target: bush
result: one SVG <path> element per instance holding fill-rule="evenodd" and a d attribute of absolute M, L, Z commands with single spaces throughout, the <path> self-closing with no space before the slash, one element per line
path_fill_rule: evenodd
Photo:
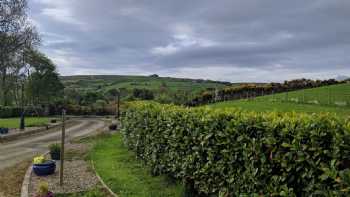
<path fill-rule="evenodd" d="M 138 102 L 130 105 L 122 120 L 122 131 L 125 142 L 138 156 L 151 166 L 155 174 L 166 174 L 184 181 L 189 187 L 204 195 L 237 196 L 245 194 L 290 196 L 345 195 L 350 191 L 350 123 L 328 114 L 318 115 L 312 115 L 289 113 L 284 114 L 276 113 L 260 113 L 231 110 L 222 111 L 205 108 L 197 109 L 191 109 L 168 105 Z"/>
<path fill-rule="evenodd" d="M 19 117 L 22 113 L 23 112 L 22 108 L 17 107 L 1 106 L 0 107 L 0 118 L 6 118 Z M 25 116 L 40 116 L 44 115 L 44 109 L 40 107 L 26 107 L 25 110 Z"/>
<path fill-rule="evenodd" d="M 6 107 L 0 106 L 0 118 L 8 118 L 21 116 L 19 115 L 22 113 L 22 109 L 17 107 Z"/>

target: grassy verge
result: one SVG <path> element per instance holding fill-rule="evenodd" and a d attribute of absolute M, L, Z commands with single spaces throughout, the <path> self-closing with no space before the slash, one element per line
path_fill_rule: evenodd
<path fill-rule="evenodd" d="M 24 119 L 26 120 L 25 121 L 26 127 L 42 126 L 49 123 L 49 118 L 45 117 L 28 117 Z M 5 119 L 0 119 L 0 127 L 11 128 L 19 128 L 20 122 L 20 118 L 7 118 Z"/>
<path fill-rule="evenodd" d="M 174 197 L 179 196 L 183 196 L 184 190 L 181 184 L 175 183 L 166 177 L 164 176 L 151 176 L 149 168 L 140 161 L 136 159 L 134 154 L 123 145 L 121 134 L 115 134 L 113 135 L 99 138 L 91 154 L 91 158 L 94 162 L 96 170 L 108 186 L 121 197 L 161 197 L 170 196 Z"/>

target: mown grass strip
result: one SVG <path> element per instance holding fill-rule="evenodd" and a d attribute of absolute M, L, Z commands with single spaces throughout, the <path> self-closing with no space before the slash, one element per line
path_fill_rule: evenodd
<path fill-rule="evenodd" d="M 49 118 L 45 117 L 28 117 L 24 119 L 26 120 L 25 121 L 26 127 L 41 126 L 42 126 L 49 123 Z M 0 127 L 11 128 L 19 128 L 20 124 L 20 118 L 7 118 L 5 119 L 0 119 Z"/>
<path fill-rule="evenodd" d="M 96 170 L 108 186 L 120 197 L 147 197 L 182 196 L 184 192 L 184 189 L 181 184 L 174 182 L 165 176 L 151 176 L 150 168 L 142 163 L 141 161 L 136 159 L 135 154 L 128 150 L 123 143 L 121 134 L 115 134 L 113 135 L 99 138 L 91 154 L 91 158 L 94 162 Z"/>

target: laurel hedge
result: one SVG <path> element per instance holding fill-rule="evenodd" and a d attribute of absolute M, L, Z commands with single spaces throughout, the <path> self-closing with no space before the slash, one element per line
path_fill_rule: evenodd
<path fill-rule="evenodd" d="M 122 131 L 125 142 L 131 150 L 135 151 L 136 155 L 152 167 L 154 174 L 166 174 L 181 180 L 191 187 L 201 195 L 234 196 L 248 194 L 278 196 L 310 196 L 349 195 L 350 189 L 350 123 L 329 114 L 317 115 L 298 114 L 294 113 L 259 113 L 236 110 L 215 110 L 207 108 L 193 109 L 170 105 L 163 105 L 152 103 L 135 102 L 131 104 L 122 117 Z"/>

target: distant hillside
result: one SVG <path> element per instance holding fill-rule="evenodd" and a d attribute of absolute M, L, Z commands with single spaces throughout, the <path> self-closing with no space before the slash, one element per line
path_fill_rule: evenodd
<path fill-rule="evenodd" d="M 81 94 L 85 94 L 91 92 L 100 94 L 104 94 L 112 89 L 120 89 L 124 91 L 124 95 L 123 98 L 131 98 L 138 94 L 137 90 L 148 90 L 152 92 L 154 99 L 163 102 L 167 102 L 178 101 L 179 103 L 184 102 L 184 99 L 188 99 L 204 91 L 212 91 L 217 88 L 220 89 L 228 86 L 239 85 L 228 82 L 215 81 L 209 80 L 180 78 L 160 77 L 156 75 L 146 76 L 137 76 L 115 75 L 80 75 L 78 76 L 62 76 L 61 79 L 67 90 L 73 90 Z"/>
<path fill-rule="evenodd" d="M 115 75 L 79 75 L 75 76 L 62 76 L 61 78 L 66 88 L 74 88 L 87 91 L 106 90 L 116 88 L 121 88 L 132 89 L 136 88 L 143 89 L 158 90 L 164 86 L 168 87 L 172 90 L 204 90 L 208 88 L 218 88 L 230 85 L 233 85 L 229 82 L 224 82 L 208 80 L 197 79 L 175 78 L 168 77 L 148 76 L 137 76 Z"/>

